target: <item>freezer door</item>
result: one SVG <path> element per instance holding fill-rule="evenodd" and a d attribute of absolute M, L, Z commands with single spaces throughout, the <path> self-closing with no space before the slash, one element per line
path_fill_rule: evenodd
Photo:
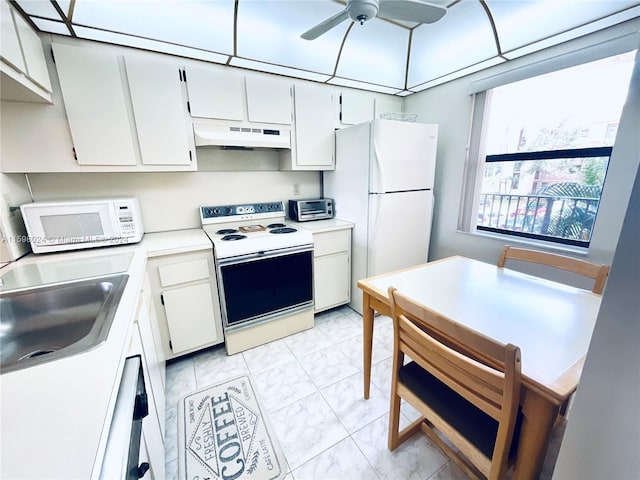
<path fill-rule="evenodd" d="M 381 193 L 427 189 L 433 189 L 435 168 L 438 126 L 418 123 L 378 119 L 372 122 L 372 147 L 369 193 Z"/>
<path fill-rule="evenodd" d="M 370 195 L 369 243 L 368 254 L 368 271 L 367 276 L 377 275 L 427 262 L 433 209 L 433 196 L 431 190 Z"/>

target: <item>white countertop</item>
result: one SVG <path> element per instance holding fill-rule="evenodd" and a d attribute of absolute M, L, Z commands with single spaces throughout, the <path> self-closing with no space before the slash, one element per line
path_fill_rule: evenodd
<path fill-rule="evenodd" d="M 339 230 L 347 228 L 353 228 L 355 224 L 335 218 L 330 219 L 302 222 L 287 221 L 295 226 L 303 228 L 312 232 L 313 233 L 318 233 Z"/>
<path fill-rule="evenodd" d="M 65 281 L 96 276 L 95 270 L 88 268 L 97 259 L 130 254 L 131 258 L 127 271 L 129 277 L 106 341 L 90 351 L 24 369 L 3 374 L 0 378 L 0 434 L 2 439 L 0 478 L 77 479 L 97 478 L 107 434 L 103 427 L 110 424 L 119 383 L 133 326 L 138 295 L 143 283 L 147 257 L 209 249 L 212 244 L 201 229 L 179 231 L 146 234 L 140 244 L 43 255 L 29 255 L 0 270 L 0 276 L 10 275 L 12 270 L 29 265 L 40 265 L 48 273 L 43 282 L 55 283 L 55 271 L 66 272 L 56 281 Z M 70 274 L 68 269 L 55 266 L 72 266 Z"/>

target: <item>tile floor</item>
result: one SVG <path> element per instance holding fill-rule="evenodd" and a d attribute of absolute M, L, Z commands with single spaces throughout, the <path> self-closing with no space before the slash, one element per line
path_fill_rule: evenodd
<path fill-rule="evenodd" d="M 224 347 L 217 346 L 170 362 L 167 366 L 166 391 L 166 479 L 178 479 L 177 442 L 177 403 L 181 397 L 193 391 L 242 374 L 250 374 L 287 458 L 290 470 L 285 480 L 356 480 L 360 479 L 425 480 L 467 480 L 466 476 L 442 454 L 421 434 L 412 437 L 392 453 L 387 448 L 387 436 L 393 330 L 391 318 L 380 316 L 375 319 L 371 394 L 369 400 L 364 400 L 362 394 L 362 317 L 346 306 L 316 315 L 314 328 L 232 356 L 227 356 Z M 549 449 L 541 479 L 550 480 L 563 429 L 558 429 Z M 419 415 L 409 404 L 402 404 L 401 428 Z"/>

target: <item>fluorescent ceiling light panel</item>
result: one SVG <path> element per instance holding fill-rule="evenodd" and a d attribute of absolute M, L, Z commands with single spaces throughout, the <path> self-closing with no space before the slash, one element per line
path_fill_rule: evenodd
<path fill-rule="evenodd" d="M 362 25 L 354 24 L 349 33 L 340 57 L 336 75 L 342 77 L 372 83 L 387 85 L 397 91 L 404 88 L 405 74 L 409 37 L 409 30 L 386 21 L 375 18 Z"/>
<path fill-rule="evenodd" d="M 498 54 L 491 25 L 485 12 L 480 3 L 468 1 L 455 4 L 440 21 L 433 24 L 424 24 L 416 28 L 413 32 L 408 77 L 408 85 L 420 84 L 443 76 L 494 57 Z"/>
<path fill-rule="evenodd" d="M 57 0 L 57 3 L 66 17 L 68 18 L 69 14 L 69 11 L 71 3 L 70 0 Z"/>
<path fill-rule="evenodd" d="M 156 41 L 143 39 L 126 35 L 108 32 L 99 30 L 75 26 L 74 30 L 79 37 L 119 45 L 129 46 L 146 50 L 170 54 L 195 59 L 219 63 L 227 63 L 228 56 L 186 47 L 178 46 Z"/>
<path fill-rule="evenodd" d="M 16 3 L 29 15 L 34 15 L 45 18 L 57 20 L 61 20 L 60 16 L 50 1 L 36 0 L 18 0 Z"/>
<path fill-rule="evenodd" d="M 524 2 L 486 0 L 492 13 L 500 41 L 502 51 L 510 51 L 553 36 L 558 35 L 573 29 L 598 20 L 609 15 L 614 14 L 638 4 L 638 1 L 620 0 L 613 1 L 557 0 L 539 0 Z"/>
<path fill-rule="evenodd" d="M 498 57 L 493 58 L 465 68 L 425 83 L 410 87 L 413 91 L 417 92 L 457 79 L 499 64 L 505 62 L 504 58 Z"/>
<path fill-rule="evenodd" d="M 273 65 L 266 63 L 234 57 L 232 57 L 229 65 L 270 73 L 316 81 L 319 82 L 324 82 L 330 78 L 330 75 L 319 74 L 314 72 L 310 72 L 277 65 Z"/>
<path fill-rule="evenodd" d="M 70 32 L 68 28 L 64 23 L 55 21 L 36 18 L 31 19 L 40 31 L 63 35 L 70 36 Z"/>
<path fill-rule="evenodd" d="M 399 90 L 396 88 L 394 88 L 378 85 L 338 77 L 334 77 L 326 83 L 342 86 L 372 91 L 389 94 L 394 94 Z"/>
<path fill-rule="evenodd" d="M 240 1 L 238 9 L 237 30 L 237 56 L 289 67 L 331 75 L 335 67 L 336 60 L 344 34 L 350 22 L 346 21 L 313 41 L 303 40 L 300 35 L 310 28 L 344 8 L 340 3 L 312 0 L 282 0 L 280 1 Z"/>
<path fill-rule="evenodd" d="M 513 59 L 560 44 L 579 37 L 584 36 L 640 16 L 640 6 L 638 6 L 610 16 L 552 37 L 532 43 L 523 47 L 504 53 L 504 56 L 509 59 Z"/>
<path fill-rule="evenodd" d="M 146 0 L 126 1 L 103 1 L 77 0 L 74 9 L 73 20 L 74 24 L 99 28 L 201 49 L 224 54 L 233 54 L 234 0 L 199 1 L 193 0 L 169 1 Z"/>

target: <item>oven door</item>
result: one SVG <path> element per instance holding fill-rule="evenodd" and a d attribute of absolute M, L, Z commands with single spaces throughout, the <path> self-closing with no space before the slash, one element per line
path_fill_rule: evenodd
<path fill-rule="evenodd" d="M 258 322 L 277 318 L 313 307 L 313 245 L 302 246 L 263 252 L 218 260 L 218 275 L 223 320 L 226 330 L 254 324 Z"/>

